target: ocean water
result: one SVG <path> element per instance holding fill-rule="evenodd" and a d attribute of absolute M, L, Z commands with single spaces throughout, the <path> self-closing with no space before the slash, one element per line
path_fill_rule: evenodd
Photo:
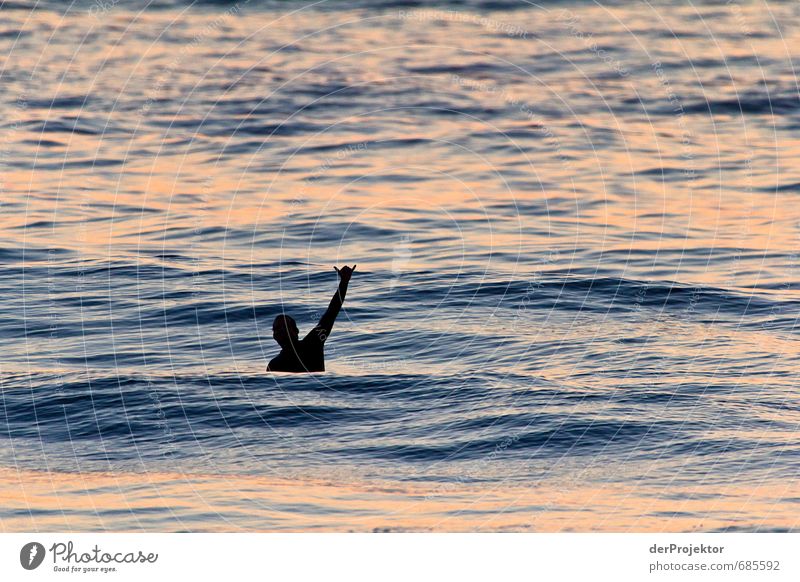
<path fill-rule="evenodd" d="M 793 49 L 800 45 L 800 5 L 794 1 L 604 2 L 165 2 L 4 2 L 0 8 L 0 290 L 0 530 L 229 531 L 787 531 L 800 523 L 798 349 L 800 214 L 800 104 Z M 337 286 L 334 264 L 359 265 L 327 348 L 327 373 L 302 376 L 265 374 L 266 362 L 279 351 L 271 336 L 271 319 L 282 311 L 294 315 L 302 333 L 314 326 Z"/>

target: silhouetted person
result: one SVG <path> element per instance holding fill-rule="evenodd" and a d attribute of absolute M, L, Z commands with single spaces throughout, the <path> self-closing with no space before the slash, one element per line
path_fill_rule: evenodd
<path fill-rule="evenodd" d="M 339 286 L 330 303 L 327 310 L 318 323 L 303 339 L 299 341 L 299 332 L 295 320 L 287 315 L 278 315 L 273 322 L 273 337 L 282 348 L 281 352 L 268 363 L 267 371 L 278 372 L 292 372 L 296 373 L 324 371 L 324 344 L 330 333 L 344 301 L 350 279 L 357 265 L 351 267 L 345 266 L 340 269 L 334 267 L 340 278 Z"/>

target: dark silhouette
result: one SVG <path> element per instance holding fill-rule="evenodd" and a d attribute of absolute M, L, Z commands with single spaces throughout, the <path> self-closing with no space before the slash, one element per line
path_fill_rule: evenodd
<path fill-rule="evenodd" d="M 339 287 L 332 299 L 325 313 L 317 324 L 303 339 L 299 341 L 299 331 L 293 318 L 285 314 L 277 316 L 273 323 L 273 337 L 282 349 L 280 353 L 270 361 L 267 368 L 267 372 L 288 372 L 299 373 L 324 371 L 324 344 L 330 333 L 344 301 L 350 279 L 357 265 L 351 267 L 345 266 L 340 269 L 334 267 L 340 278 Z"/>

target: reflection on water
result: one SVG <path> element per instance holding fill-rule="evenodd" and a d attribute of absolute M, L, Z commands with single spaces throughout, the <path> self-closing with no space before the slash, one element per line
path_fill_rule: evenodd
<path fill-rule="evenodd" d="M 796 527 L 798 488 L 796 483 L 782 487 L 750 486 L 680 487 L 668 496 L 640 490 L 634 485 L 598 485 L 549 483 L 544 487 L 468 487 L 456 485 L 433 489 L 418 486 L 294 480 L 278 481 L 255 477 L 155 473 L 137 474 L 49 474 L 5 471 L 0 474 L 0 496 L 5 512 L 1 531 L 180 531 L 203 532 L 247 531 L 439 531 L 600 532 L 789 531 Z"/>
<path fill-rule="evenodd" d="M 4 6 L 0 30 L 2 96 L 0 222 L 0 408 L 1 524 L 4 529 L 270 529 L 761 530 L 796 529 L 798 457 L 797 339 L 800 158 L 797 85 L 790 47 L 797 46 L 797 3 L 523 4 L 407 6 L 252 2 L 195 6 L 170 0 L 155 8 L 125 3 L 104 11 L 92 3 Z M 315 323 L 337 283 L 332 264 L 360 265 L 326 351 L 328 374 L 302 378 L 265 375 L 265 362 L 278 351 L 271 337 L 271 319 L 283 310 L 296 317 L 302 334 Z"/>

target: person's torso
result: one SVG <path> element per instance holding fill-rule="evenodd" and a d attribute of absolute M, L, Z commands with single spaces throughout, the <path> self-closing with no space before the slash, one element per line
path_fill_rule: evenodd
<path fill-rule="evenodd" d="M 309 335 L 295 345 L 282 349 L 280 353 L 269 362 L 269 369 L 273 371 L 298 372 L 319 372 L 325 370 L 324 357 L 324 343 L 310 333 Z"/>

